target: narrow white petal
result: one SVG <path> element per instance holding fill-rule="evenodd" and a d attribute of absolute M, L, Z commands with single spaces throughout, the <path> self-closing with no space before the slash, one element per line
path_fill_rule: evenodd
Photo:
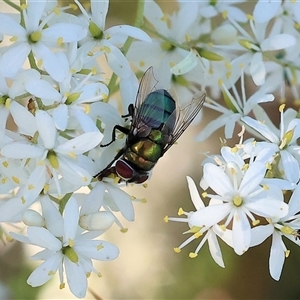
<path fill-rule="evenodd" d="M 293 156 L 292 154 L 285 150 L 283 150 L 280 152 L 281 160 L 280 164 L 283 169 L 284 174 L 289 181 L 293 183 L 298 183 L 300 174 L 299 165 L 297 161 Z"/>
<path fill-rule="evenodd" d="M 109 1 L 107 0 L 98 1 L 96 0 L 92 0 L 91 2 L 92 20 L 99 26 L 102 31 L 105 29 L 105 25 L 106 17 L 108 11 Z"/>
<path fill-rule="evenodd" d="M 227 203 L 225 204 L 218 204 L 209 206 L 199 210 L 195 212 L 190 216 L 189 221 L 190 226 L 196 226 L 200 227 L 205 226 L 209 227 L 217 223 L 225 218 L 229 213 L 231 209 L 231 205 Z"/>
<path fill-rule="evenodd" d="M 114 35 L 123 35 L 132 37 L 139 40 L 151 43 L 152 41 L 149 35 L 142 30 L 138 28 L 128 25 L 118 25 L 110 28 L 105 31 L 105 35 L 113 36 Z"/>
<path fill-rule="evenodd" d="M 40 136 L 43 141 L 44 145 L 45 148 L 50 150 L 54 148 L 57 134 L 53 119 L 51 117 L 46 111 L 38 110 L 36 113 L 36 122 L 37 126 Z"/>
<path fill-rule="evenodd" d="M 77 154 L 81 154 L 94 148 L 98 145 L 99 145 L 103 137 L 103 134 L 99 131 L 97 132 L 91 132 L 83 133 L 83 134 L 68 141 L 60 145 L 55 149 L 57 153 L 66 154 L 70 152 Z"/>
<path fill-rule="evenodd" d="M 77 202 L 75 198 L 71 197 L 68 201 L 65 207 L 63 216 L 64 218 L 64 242 L 68 244 L 69 239 L 74 240 L 75 238 L 78 225 L 79 213 Z"/>
<path fill-rule="evenodd" d="M 221 250 L 216 236 L 214 232 L 212 231 L 210 231 L 208 238 L 208 242 L 209 248 L 211 255 L 214 260 L 219 266 L 224 268 L 225 267 L 222 256 Z"/>
<path fill-rule="evenodd" d="M 38 2 L 34 0 L 28 0 L 27 2 L 28 6 L 26 10 L 27 14 L 27 18 L 28 22 L 26 24 L 26 29 L 30 32 L 37 30 L 38 28 L 39 23 L 41 19 L 46 6 L 46 1 L 44 0 L 39 0 Z"/>
<path fill-rule="evenodd" d="M 41 61 L 44 68 L 49 74 L 52 78 L 59 82 L 63 81 L 63 80 L 68 74 L 69 70 L 64 69 L 61 63 L 59 58 L 46 47 L 42 42 L 38 42 L 32 46 L 32 50 L 37 59 Z"/>
<path fill-rule="evenodd" d="M 191 50 L 184 58 L 183 60 L 182 60 L 170 69 L 171 73 L 175 75 L 182 75 L 188 72 L 197 66 L 198 62 L 200 58 L 199 57 L 195 51 Z"/>
<path fill-rule="evenodd" d="M 265 81 L 266 71 L 265 65 L 263 61 L 262 54 L 263 53 L 258 52 L 254 54 L 250 64 L 250 73 L 254 82 L 257 86 L 263 85 Z"/>
<path fill-rule="evenodd" d="M 26 135 L 33 136 L 37 129 L 35 125 L 35 119 L 33 115 L 26 108 L 15 101 L 13 101 L 10 105 L 10 111 L 14 120 L 19 129 L 19 132 Z"/>
<path fill-rule="evenodd" d="M 58 209 L 50 199 L 48 195 L 46 195 L 40 197 L 40 201 L 41 203 L 43 216 L 45 219 L 46 228 L 55 236 L 58 237 L 62 237 L 63 235 L 63 219 Z"/>
<path fill-rule="evenodd" d="M 72 114 L 76 119 L 80 125 L 84 132 L 99 132 L 99 130 L 96 125 L 92 118 L 88 115 L 81 109 L 75 106 L 70 108 Z"/>
<path fill-rule="evenodd" d="M 252 163 L 251 162 L 250 166 L 247 171 L 246 171 L 244 176 L 240 185 L 239 192 L 242 197 L 246 196 L 251 192 L 258 187 L 265 175 L 266 170 L 266 166 L 261 162 L 256 162 L 256 161 Z"/>
<path fill-rule="evenodd" d="M 234 215 L 233 222 L 232 234 L 233 236 L 233 243 L 234 251 L 239 255 L 241 255 L 248 250 L 251 240 L 251 228 L 248 220 L 246 215 L 242 210 L 238 209 L 237 209 Z"/>
<path fill-rule="evenodd" d="M 57 23 L 53 25 L 52 25 L 43 31 L 42 39 L 40 39 L 44 42 L 52 41 L 55 42 L 60 38 L 62 38 L 64 43 L 69 43 L 78 41 L 84 38 L 87 34 L 87 30 L 83 27 L 79 25 L 75 24 L 63 23 Z"/>
<path fill-rule="evenodd" d="M 1 155 L 5 156 L 6 157 L 17 159 L 28 158 L 33 158 L 42 157 L 43 153 L 44 153 L 44 149 L 39 147 L 35 145 L 24 143 L 19 142 L 15 142 L 4 146 L 1 150 Z"/>
<path fill-rule="evenodd" d="M 93 190 L 91 191 L 86 199 L 83 204 L 80 211 L 80 215 L 83 215 L 96 212 L 99 210 L 103 202 L 103 198 L 105 190 L 105 184 L 102 182 L 98 182 L 95 186 Z"/>
<path fill-rule="evenodd" d="M 257 226 L 251 229 L 251 238 L 250 247 L 253 247 L 258 245 L 262 243 L 274 232 L 274 228 L 273 225 L 269 224 L 267 225 Z"/>
<path fill-rule="evenodd" d="M 192 178 L 188 176 L 186 176 L 188 184 L 188 186 L 190 193 L 191 199 L 197 211 L 198 209 L 204 208 L 204 204 L 199 194 L 195 184 Z"/>
<path fill-rule="evenodd" d="M 247 116 L 241 118 L 242 121 L 262 135 L 271 142 L 275 144 L 279 144 L 279 137 L 267 126 L 263 123 L 262 123 Z"/>
<path fill-rule="evenodd" d="M 41 98 L 45 105 L 49 105 L 54 103 L 55 102 L 60 102 L 62 98 L 62 96 L 48 81 L 39 79 L 35 79 L 28 81 L 25 85 L 26 90 L 33 95 L 37 97 Z"/>
<path fill-rule="evenodd" d="M 266 198 L 252 202 L 247 203 L 246 205 L 249 210 L 257 215 L 269 218 L 273 218 L 278 219 L 283 217 L 287 215 L 288 211 L 288 205 L 282 201 L 276 201 L 276 199 L 271 199 Z"/>
<path fill-rule="evenodd" d="M 51 279 L 56 272 L 58 268 L 62 262 L 62 256 L 61 252 L 57 252 L 50 257 L 43 263 L 33 271 L 27 280 L 28 284 L 34 287 L 40 286 L 44 284 Z"/>
<path fill-rule="evenodd" d="M 296 41 L 297 41 L 295 37 L 289 34 L 286 34 L 282 33 L 284 34 L 279 34 L 268 38 L 264 40 L 261 44 L 261 47 L 263 51 L 268 51 L 284 49 L 292 46 L 295 45 Z"/>
<path fill-rule="evenodd" d="M 267 1 L 261 0 L 259 1 L 258 1 L 254 8 L 253 15 L 256 22 L 260 22 L 261 23 L 270 21 L 276 14 L 278 11 L 281 5 L 281 1 Z"/>
<path fill-rule="evenodd" d="M 61 104 L 53 110 L 52 115 L 56 128 L 62 131 L 65 131 L 66 127 L 67 129 L 68 119 L 68 109 L 67 105 L 63 104 Z"/>
<path fill-rule="evenodd" d="M 285 252 L 283 247 L 282 246 L 282 242 L 283 244 L 282 238 L 280 234 L 276 232 L 275 231 L 272 237 L 272 242 L 269 260 L 269 267 L 270 275 L 271 275 L 273 279 L 278 280 L 280 279 L 281 274 L 285 258 Z"/>
<path fill-rule="evenodd" d="M 117 187 L 108 183 L 106 184 L 105 184 L 109 194 L 113 200 L 124 217 L 125 218 L 129 221 L 133 221 L 134 219 L 134 210 L 133 206 L 132 201 L 129 195 Z"/>
<path fill-rule="evenodd" d="M 0 28 L 0 32 L 5 35 L 11 36 L 26 37 L 27 32 L 26 31 L 23 27 L 12 18 L 6 14 L 2 13 L 0 13 L 0 22 L 1 26 Z"/>
<path fill-rule="evenodd" d="M 119 249 L 113 244 L 105 241 L 97 240 L 93 240 L 87 241 L 84 240 L 80 241 L 76 241 L 76 243 L 74 247 L 74 250 L 83 255 L 89 257 L 89 258 L 104 261 L 113 260 L 117 258 L 119 254 Z"/>
<path fill-rule="evenodd" d="M 15 45 L 7 50 L 3 55 L 0 62 L 0 70 L 3 76 L 13 78 L 22 67 L 26 59 L 30 52 L 31 48 L 27 43 L 23 42 L 21 44 Z"/>
<path fill-rule="evenodd" d="M 288 215 L 291 216 L 292 216 L 300 211 L 300 185 L 297 185 L 296 189 L 294 190 L 292 195 L 288 204 L 289 206 L 289 211 Z"/>
<path fill-rule="evenodd" d="M 46 248 L 50 250 L 55 252 L 60 250 L 62 245 L 60 241 L 60 240 L 55 237 L 46 229 L 41 227 L 37 227 L 31 226 L 32 227 L 28 227 L 27 232 L 28 237 L 32 243 L 41 247 Z"/>
<path fill-rule="evenodd" d="M 69 287 L 71 291 L 76 297 L 81 298 L 85 297 L 87 288 L 87 279 L 86 274 L 81 264 L 77 264 L 72 262 L 67 258 L 65 258 L 64 262 L 67 279 Z"/>
<path fill-rule="evenodd" d="M 233 187 L 231 182 L 229 178 L 223 170 L 219 167 L 211 163 L 206 163 L 204 166 L 203 172 L 203 176 L 206 181 L 213 190 L 218 194 L 222 196 L 227 196 L 233 192 Z"/>

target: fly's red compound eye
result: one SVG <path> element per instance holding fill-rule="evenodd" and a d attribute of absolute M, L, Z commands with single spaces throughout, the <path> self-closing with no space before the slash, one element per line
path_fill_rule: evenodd
<path fill-rule="evenodd" d="M 115 168 L 118 175 L 118 176 L 127 181 L 133 178 L 136 172 L 134 170 L 128 163 L 123 160 L 118 160 L 116 163 Z"/>

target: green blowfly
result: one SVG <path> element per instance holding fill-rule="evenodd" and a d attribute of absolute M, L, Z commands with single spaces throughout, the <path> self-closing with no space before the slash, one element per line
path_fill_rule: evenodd
<path fill-rule="evenodd" d="M 116 140 L 116 129 L 127 135 L 126 143 L 113 159 L 102 171 L 95 175 L 100 181 L 105 177 L 112 176 L 120 178 L 120 181 L 132 183 L 144 183 L 149 177 L 149 172 L 170 147 L 174 144 L 190 124 L 202 108 L 206 94 L 200 91 L 194 94 L 191 101 L 185 107 L 180 107 L 175 101 L 168 91 L 164 89 L 157 89 L 156 86 L 158 82 L 154 77 L 152 67 L 149 67 L 143 76 L 140 83 L 136 99 L 135 105 L 130 104 L 128 108 L 128 114 L 121 117 L 131 117 L 132 119 L 130 128 L 126 128 L 116 124 L 112 133 L 112 141 L 105 145 L 100 145 L 105 148 Z"/>

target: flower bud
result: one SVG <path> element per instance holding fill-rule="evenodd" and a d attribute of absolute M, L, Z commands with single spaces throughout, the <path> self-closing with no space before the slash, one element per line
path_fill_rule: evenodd
<path fill-rule="evenodd" d="M 81 216 L 79 222 L 79 226 L 85 229 L 90 231 L 107 230 L 113 224 L 115 220 L 114 216 L 110 213 L 105 211 L 100 211 L 95 213 Z"/>
<path fill-rule="evenodd" d="M 33 210 L 29 209 L 26 211 L 25 211 L 22 217 L 22 221 L 28 226 L 36 226 L 41 227 L 45 225 L 44 218 L 37 212 Z"/>

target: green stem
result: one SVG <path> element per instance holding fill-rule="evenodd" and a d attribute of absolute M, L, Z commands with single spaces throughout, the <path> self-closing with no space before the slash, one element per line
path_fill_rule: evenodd
<path fill-rule="evenodd" d="M 269 52 L 262 52 L 263 56 L 271 61 L 272 61 L 283 67 L 284 67 L 296 70 L 300 70 L 300 66 L 298 66 L 292 65 L 275 57 Z"/>
<path fill-rule="evenodd" d="M 14 3 L 10 0 L 3 0 L 3 2 L 5 2 L 7 4 L 11 7 L 15 9 L 20 12 L 21 10 L 19 6 Z"/>
<path fill-rule="evenodd" d="M 72 195 L 72 193 L 69 193 L 65 195 L 59 202 L 59 212 L 62 214 L 68 201 Z"/>

